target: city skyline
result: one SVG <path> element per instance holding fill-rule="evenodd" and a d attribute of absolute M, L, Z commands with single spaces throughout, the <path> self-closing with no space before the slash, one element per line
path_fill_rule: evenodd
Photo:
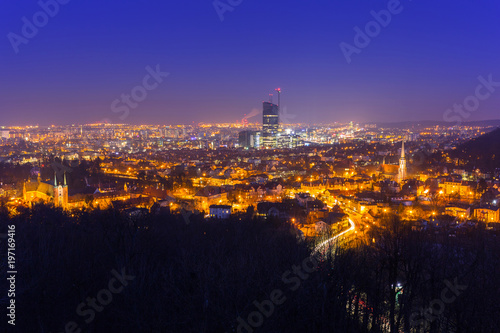
<path fill-rule="evenodd" d="M 282 103 L 298 122 L 309 123 L 443 120 L 448 108 L 454 112 L 446 117 L 453 122 L 458 114 L 464 120 L 477 121 L 497 118 L 500 95 L 496 92 L 500 74 L 497 58 L 500 46 L 492 41 L 498 39 L 500 28 L 496 17 L 500 4 L 490 0 L 481 5 L 446 1 L 437 4 L 426 1 L 413 2 L 353 3 L 288 4 L 283 1 L 275 1 L 267 5 L 245 1 L 228 9 L 217 9 L 209 2 L 194 6 L 182 3 L 166 4 L 127 4 L 117 13 L 112 6 L 97 7 L 92 3 L 69 2 L 49 8 L 46 0 L 43 7 L 35 2 L 28 4 L 8 3 L 0 15 L 5 38 L 1 44 L 3 83 L 0 93 L 1 125 L 51 125 L 96 123 L 105 120 L 113 123 L 152 124 L 156 123 L 185 124 L 204 122 L 235 122 L 258 108 L 272 87 L 281 86 L 286 93 Z M 494 85 L 481 90 L 481 96 L 488 94 L 473 111 L 454 111 L 453 107 L 475 94 L 477 85 L 487 81 Z M 130 94 L 136 87 L 138 101 L 124 102 L 121 94 Z M 147 89 L 140 90 L 146 76 L 157 72 L 156 78 L 146 81 Z M 473 25 L 462 24 L 468 17 L 482 17 Z M 46 20 L 38 12 L 48 13 Z M 35 31 L 30 35 L 30 23 Z"/>
<path fill-rule="evenodd" d="M 403 0 L 290 2 L 282 0 L 130 1 L 6 0 L 0 15 L 0 173 L 0 304 L 3 310 L 0 332 L 59 332 L 306 333 L 495 332 L 500 325 L 498 310 L 500 263 L 500 53 L 500 1 Z"/>

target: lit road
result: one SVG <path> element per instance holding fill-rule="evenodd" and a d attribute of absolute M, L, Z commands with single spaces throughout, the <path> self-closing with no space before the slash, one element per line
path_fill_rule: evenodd
<path fill-rule="evenodd" d="M 326 245 L 337 240 L 338 238 L 343 236 L 346 235 L 346 234 L 354 231 L 356 227 L 354 223 L 351 219 L 352 218 L 348 218 L 350 224 L 350 228 L 328 239 L 316 246 L 316 247 L 314 252 L 318 252 Z"/>

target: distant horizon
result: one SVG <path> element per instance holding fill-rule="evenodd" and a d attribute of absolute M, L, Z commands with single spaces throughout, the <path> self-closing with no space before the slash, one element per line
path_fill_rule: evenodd
<path fill-rule="evenodd" d="M 43 124 L 9 125 L 4 125 L 0 124 L 0 129 L 20 127 L 56 127 L 75 126 L 98 125 L 115 125 L 138 126 L 189 126 L 227 124 L 236 125 L 241 125 L 241 123 L 223 122 L 200 122 L 193 124 L 175 124 L 155 123 L 157 124 L 149 123 L 136 124 L 128 123 L 84 123 L 62 124 L 51 124 L 47 125 Z M 352 121 L 354 124 L 365 125 L 391 125 L 408 123 L 409 124 L 413 124 L 436 123 L 440 125 L 450 125 L 447 127 L 452 127 L 456 126 L 445 121 L 433 120 L 416 120 L 414 121 L 405 121 L 383 122 L 358 122 Z M 292 126 L 300 125 L 309 126 L 331 125 L 336 124 L 349 124 L 351 121 L 347 121 L 343 122 L 317 123 L 291 123 L 281 124 L 279 125 Z M 496 119 L 475 120 L 465 121 L 459 126 L 465 126 L 469 124 L 488 122 L 498 122 L 498 124 L 491 124 L 491 126 L 500 126 L 500 118 Z M 255 126 L 262 125 L 262 122 L 250 122 L 245 126 Z"/>

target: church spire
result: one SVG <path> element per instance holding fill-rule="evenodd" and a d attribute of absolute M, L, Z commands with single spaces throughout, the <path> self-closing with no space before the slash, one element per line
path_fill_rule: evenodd
<path fill-rule="evenodd" d="M 64 172 L 64 186 L 67 186 L 66 176 L 66 172 Z"/>
<path fill-rule="evenodd" d="M 403 138 L 401 152 L 401 157 L 399 162 L 398 181 L 401 182 L 405 180 L 407 175 L 407 170 L 405 154 L 404 143 L 405 142 Z"/>
<path fill-rule="evenodd" d="M 54 186 L 57 187 L 57 179 L 56 172 L 54 172 Z"/>

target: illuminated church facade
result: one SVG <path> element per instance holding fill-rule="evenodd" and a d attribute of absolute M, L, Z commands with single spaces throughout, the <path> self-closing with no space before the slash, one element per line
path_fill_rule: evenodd
<path fill-rule="evenodd" d="M 56 173 L 54 176 L 54 182 L 42 182 L 41 180 L 40 173 L 35 181 L 31 179 L 24 183 L 23 190 L 23 197 L 26 202 L 34 203 L 38 202 L 53 203 L 57 207 L 61 207 L 65 209 L 68 207 L 68 188 L 66 180 L 66 174 L 64 174 L 64 179 L 62 184 L 58 184 Z"/>

